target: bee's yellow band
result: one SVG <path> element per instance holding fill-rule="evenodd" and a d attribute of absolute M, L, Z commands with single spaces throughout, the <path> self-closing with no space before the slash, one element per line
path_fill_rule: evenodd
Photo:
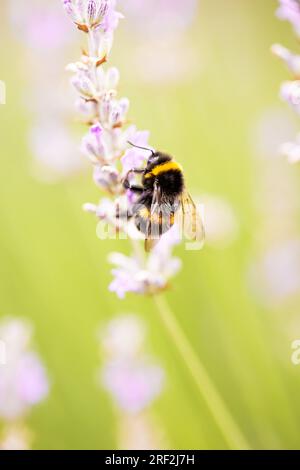
<path fill-rule="evenodd" d="M 177 163 L 173 161 L 170 161 L 157 166 L 150 172 L 145 175 L 145 178 L 148 178 L 159 175 L 159 174 L 167 172 L 171 170 L 173 170 L 182 171 L 182 167 Z"/>

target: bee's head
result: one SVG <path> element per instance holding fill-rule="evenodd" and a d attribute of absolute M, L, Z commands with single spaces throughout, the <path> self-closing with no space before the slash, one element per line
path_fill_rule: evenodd
<path fill-rule="evenodd" d="M 155 151 L 149 148 L 146 148 L 135 145 L 133 143 L 129 142 L 128 143 L 134 147 L 144 150 L 148 151 L 151 153 L 148 159 L 147 164 L 147 169 L 155 167 L 155 166 L 171 160 L 172 160 L 172 157 L 168 155 L 158 151 Z"/>
<path fill-rule="evenodd" d="M 151 166 L 152 167 L 166 162 L 172 160 L 172 157 L 166 154 L 156 151 L 158 152 L 152 152 L 152 155 L 148 158 L 147 167 Z"/>

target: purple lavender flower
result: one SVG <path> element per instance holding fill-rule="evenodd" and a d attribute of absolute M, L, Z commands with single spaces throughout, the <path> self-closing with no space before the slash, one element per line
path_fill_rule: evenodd
<path fill-rule="evenodd" d="M 274 44 L 271 49 L 274 54 L 285 62 L 287 66 L 292 73 L 297 76 L 300 76 L 300 56 L 295 54 L 294 54 L 286 48 L 279 44 Z"/>
<path fill-rule="evenodd" d="M 82 145 L 82 149 L 85 154 L 90 158 L 92 162 L 96 163 L 105 161 L 106 153 L 105 144 L 103 140 L 103 135 L 104 131 L 99 123 L 94 125 L 90 128 L 89 133 L 83 138 Z"/>
<path fill-rule="evenodd" d="M 146 330 L 144 322 L 136 315 L 128 314 L 126 315 L 120 315 L 114 318 L 103 328 L 102 327 L 99 333 L 99 339 L 101 344 L 101 348 L 108 357 L 132 358 L 140 354 L 144 345 L 146 337 Z"/>
<path fill-rule="evenodd" d="M 139 294 L 153 294 L 166 288 L 169 280 L 172 277 L 178 272 L 181 266 L 180 259 L 172 257 L 172 248 L 179 243 L 180 239 L 178 228 L 175 224 L 166 234 L 162 236 L 160 240 L 144 263 L 139 258 L 133 257 L 128 257 L 120 253 L 112 253 L 109 258 L 111 263 L 117 267 L 112 272 L 114 279 L 110 286 L 110 290 L 118 295 L 119 298 L 123 299 L 128 291 Z"/>
<path fill-rule="evenodd" d="M 104 387 L 111 393 L 117 405 L 120 409 L 129 413 L 138 413 L 147 407 L 160 395 L 162 388 L 164 376 L 163 370 L 158 366 L 152 364 L 147 358 L 128 361 L 120 359 L 115 360 L 107 363 L 102 372 L 102 379 Z"/>
<path fill-rule="evenodd" d="M 299 0 L 279 0 L 280 5 L 276 12 L 278 17 L 282 20 L 286 20 L 290 22 L 294 28 L 295 32 L 300 35 L 300 4 Z"/>
<path fill-rule="evenodd" d="M 296 139 L 296 140 L 288 142 L 285 143 L 280 146 L 280 151 L 282 155 L 286 156 L 289 162 L 293 164 L 298 163 L 300 162 L 300 135 L 298 135 Z"/>
<path fill-rule="evenodd" d="M 49 389 L 49 385 L 45 369 L 38 355 L 31 351 L 30 345 L 32 334 L 32 329 L 30 325 L 20 320 L 3 320 L 0 325 L 0 338 L 4 343 L 6 347 L 6 355 L 7 359 L 6 364 L 0 366 L 0 416 L 6 420 L 14 420 L 21 417 L 30 410 L 31 406 L 39 403 L 47 396 Z"/>
<path fill-rule="evenodd" d="M 134 414 L 139 413 L 149 406 L 161 393 L 164 381 L 164 372 L 161 367 L 154 363 L 152 359 L 143 352 L 145 345 L 146 332 L 144 323 L 136 315 L 122 315 L 110 321 L 106 327 L 101 329 L 100 340 L 101 349 L 105 355 L 105 364 L 100 373 L 101 383 L 112 396 L 120 411 L 127 413 Z"/>
<path fill-rule="evenodd" d="M 115 0 L 62 0 L 66 12 L 70 18 L 82 31 L 87 32 L 93 29 L 97 29 L 101 28 L 103 32 L 111 32 L 118 26 L 118 22 L 122 15 L 115 10 L 116 4 Z"/>
<path fill-rule="evenodd" d="M 24 41 L 33 49 L 45 53 L 45 49 L 48 52 L 61 50 L 63 46 L 71 43 L 73 35 L 70 31 L 69 25 L 67 20 L 61 13 L 60 8 L 53 2 L 48 2 L 44 0 L 27 0 L 25 3 L 18 0 L 10 0 L 8 4 L 10 19 L 15 33 L 19 36 L 20 40 Z"/>
<path fill-rule="evenodd" d="M 292 81 L 288 81 L 284 82 L 281 86 L 280 93 L 281 98 L 285 101 L 298 113 L 300 113 L 300 80 L 296 80 Z"/>
<path fill-rule="evenodd" d="M 277 56 L 283 60 L 295 76 L 294 80 L 284 82 L 281 86 L 280 93 L 281 99 L 287 102 L 293 109 L 296 113 L 300 114 L 300 56 L 292 53 L 288 49 L 278 44 L 272 45 L 272 52 Z M 291 22 L 297 35 L 300 36 L 300 0 L 280 0 L 280 5 L 277 11 L 277 16 L 281 19 L 287 20 Z M 298 138 L 293 142 L 288 142 L 282 145 L 280 149 L 281 154 L 285 155 L 292 164 L 300 161 L 300 151 L 299 140 Z"/>
<path fill-rule="evenodd" d="M 130 169 L 134 168 L 138 168 L 145 164 L 146 160 L 149 156 L 149 152 L 144 150 L 133 147 L 127 150 L 121 160 L 123 168 L 123 173 L 126 174 Z M 134 128 L 131 128 L 128 133 L 128 141 L 137 146 L 148 148 L 151 150 L 148 143 L 150 133 L 147 131 L 138 131 Z"/>

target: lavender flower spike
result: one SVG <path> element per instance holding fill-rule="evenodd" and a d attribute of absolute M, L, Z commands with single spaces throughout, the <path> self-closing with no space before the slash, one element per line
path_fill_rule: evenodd
<path fill-rule="evenodd" d="M 282 83 L 280 90 L 280 96 L 283 101 L 287 102 L 292 109 L 298 114 L 300 114 L 300 55 L 295 54 L 280 44 L 274 44 L 271 49 L 274 54 L 285 62 L 288 68 L 294 75 L 293 79 Z M 281 19 L 287 20 L 291 22 L 297 35 L 300 37 L 300 0 L 279 0 L 280 5 L 277 11 L 277 16 Z M 288 159 L 289 163 L 298 163 L 300 160 L 300 154 L 299 135 L 294 142 L 283 143 L 280 148 L 280 153 Z"/>
<path fill-rule="evenodd" d="M 117 27 L 119 18 L 123 16 L 115 11 L 115 1 L 111 0 L 63 0 L 63 5 L 68 15 L 77 26 L 81 30 L 87 33 L 91 30 L 95 30 L 101 28 L 104 33 L 112 32 Z"/>
<path fill-rule="evenodd" d="M 49 385 L 46 372 L 40 358 L 31 348 L 32 329 L 30 325 L 21 320 L 7 319 L 0 322 L 0 338 L 6 346 L 7 363 L 0 366 L 1 371 L 0 376 L 0 417 L 8 422 L 24 416 L 30 409 L 34 405 L 39 403 L 47 396 L 49 389 Z"/>
<path fill-rule="evenodd" d="M 282 20 L 285 20 L 289 21 L 292 25 L 297 35 L 300 35 L 300 4 L 299 0 L 279 0 L 280 5 L 279 6 L 276 13 L 278 17 Z"/>

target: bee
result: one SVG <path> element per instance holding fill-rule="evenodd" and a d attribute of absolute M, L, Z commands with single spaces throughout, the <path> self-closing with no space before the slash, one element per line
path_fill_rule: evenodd
<path fill-rule="evenodd" d="M 179 220 L 182 228 L 184 237 L 192 241 L 204 242 L 204 227 L 196 206 L 186 189 L 184 177 L 182 168 L 170 155 L 135 145 L 129 142 L 131 146 L 151 152 L 145 168 L 134 168 L 129 171 L 123 181 L 124 188 L 133 192 L 138 195 L 137 201 L 134 205 L 131 216 L 133 217 L 137 229 L 145 235 L 145 250 L 148 252 L 152 249 L 163 234 L 165 233 Z M 133 174 L 141 174 L 141 185 L 131 184 L 130 177 Z"/>

